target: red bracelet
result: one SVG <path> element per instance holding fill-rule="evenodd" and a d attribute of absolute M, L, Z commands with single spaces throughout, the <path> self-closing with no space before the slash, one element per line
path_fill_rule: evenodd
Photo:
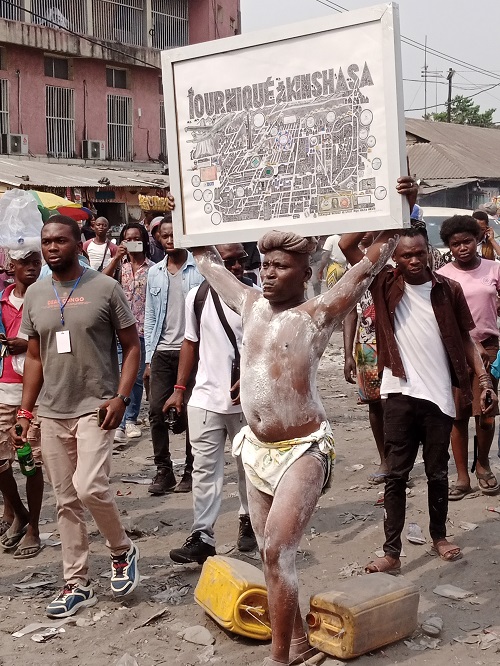
<path fill-rule="evenodd" d="M 187 390 L 185 386 L 179 385 L 175 384 L 177 385 L 174 385 L 174 390 L 176 389 L 178 390 L 185 391 Z"/>
<path fill-rule="evenodd" d="M 17 419 L 25 418 L 26 419 L 30 422 L 34 420 L 34 416 L 32 412 L 29 411 L 22 408 L 19 408 L 17 412 Z"/>

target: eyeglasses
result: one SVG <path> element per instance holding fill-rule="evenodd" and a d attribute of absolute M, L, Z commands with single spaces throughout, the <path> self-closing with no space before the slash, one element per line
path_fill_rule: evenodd
<path fill-rule="evenodd" d="M 224 264 L 226 268 L 230 268 L 234 267 L 237 262 L 241 265 L 245 264 L 249 254 L 245 254 L 239 257 L 231 258 L 224 260 Z"/>

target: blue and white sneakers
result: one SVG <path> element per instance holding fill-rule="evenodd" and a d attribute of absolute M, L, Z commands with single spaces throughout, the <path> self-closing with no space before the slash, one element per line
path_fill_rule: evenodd
<path fill-rule="evenodd" d="M 138 561 L 140 556 L 138 547 L 132 543 L 128 551 L 121 555 L 111 557 L 111 568 L 112 572 L 111 581 L 111 587 L 112 593 L 116 596 L 125 596 L 132 592 L 138 584 L 140 579 L 138 568 Z"/>
<path fill-rule="evenodd" d="M 49 617 L 58 618 L 62 618 L 69 617 L 75 614 L 80 608 L 92 606 L 96 604 L 98 599 L 90 585 L 85 586 L 80 584 L 66 584 L 58 596 L 47 606 L 46 613 Z"/>

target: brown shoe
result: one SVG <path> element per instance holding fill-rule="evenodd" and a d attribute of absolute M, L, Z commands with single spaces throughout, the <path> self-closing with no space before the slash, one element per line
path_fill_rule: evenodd
<path fill-rule="evenodd" d="M 188 472 L 184 472 L 183 476 L 177 485 L 174 490 L 175 493 L 188 493 L 192 491 L 192 475 Z"/>
<path fill-rule="evenodd" d="M 154 495 L 162 495 L 174 489 L 177 483 L 175 476 L 172 470 L 161 468 L 157 470 L 157 474 L 148 488 L 148 492 Z"/>

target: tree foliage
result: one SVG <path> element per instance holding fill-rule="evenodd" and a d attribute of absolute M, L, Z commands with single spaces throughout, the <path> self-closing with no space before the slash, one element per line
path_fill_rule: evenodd
<path fill-rule="evenodd" d="M 473 100 L 467 97 L 460 95 L 456 95 L 451 101 L 451 123 L 470 125 L 485 127 L 495 127 L 493 120 L 493 115 L 497 109 L 489 109 L 483 112 L 480 111 L 480 106 L 474 104 Z M 447 111 L 442 112 L 435 112 L 428 115 L 432 120 L 440 122 L 447 122 Z"/>

